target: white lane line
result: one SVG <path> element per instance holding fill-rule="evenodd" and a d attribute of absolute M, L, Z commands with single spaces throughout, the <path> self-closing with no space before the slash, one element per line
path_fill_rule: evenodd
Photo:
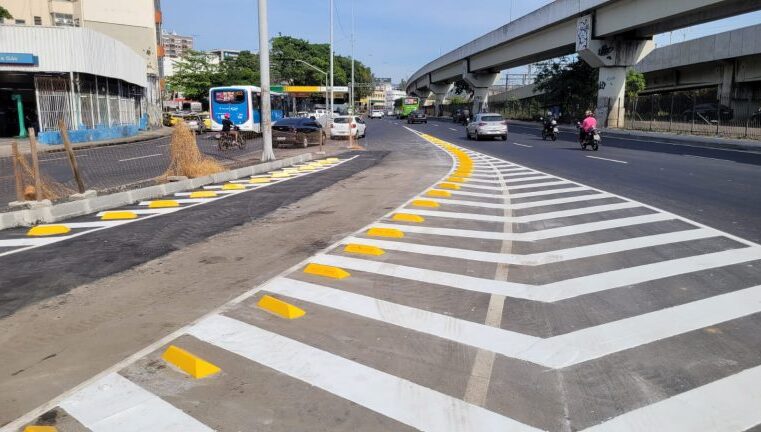
<path fill-rule="evenodd" d="M 42 246 L 60 241 L 60 238 L 39 238 L 29 237 L 26 238 L 0 239 L 0 247 L 15 247 L 38 246 Z"/>
<path fill-rule="evenodd" d="M 359 243 L 378 247 L 382 249 L 474 261 L 526 266 L 536 266 L 629 251 L 639 249 L 720 236 L 717 232 L 702 228 L 698 229 L 651 235 L 570 248 L 530 254 L 510 254 L 489 252 L 465 249 L 377 239 L 373 238 L 347 237 L 343 243 Z"/>
<path fill-rule="evenodd" d="M 691 432 L 704 430 L 721 431 L 741 431 L 748 430 L 761 423 L 761 366 L 757 366 L 690 390 L 686 391 L 615 417 L 601 424 L 584 429 L 584 432 L 649 432 L 661 430 L 672 432 Z"/>
<path fill-rule="evenodd" d="M 543 285 L 532 285 L 520 283 L 499 281 L 470 276 L 406 266 L 383 262 L 333 255 L 320 254 L 311 259 L 310 262 L 341 267 L 350 270 L 360 271 L 461 289 L 549 303 L 580 296 L 678 275 L 753 261 L 761 259 L 761 247 L 744 248 L 664 261 L 584 276 Z"/>
<path fill-rule="evenodd" d="M 212 432 L 212 429 L 145 389 L 116 373 L 111 373 L 87 386 L 64 400 L 60 405 L 64 410 L 92 432 L 118 432 L 167 431 Z"/>
<path fill-rule="evenodd" d="M 172 213 L 180 210 L 183 207 L 178 207 L 174 208 L 166 208 L 144 209 L 123 209 L 103 211 L 96 214 L 97 217 L 101 217 L 107 213 L 112 213 L 118 211 L 126 211 L 134 213 L 138 215 L 155 215 Z"/>
<path fill-rule="evenodd" d="M 424 210 L 413 208 L 404 209 L 405 213 L 417 214 L 423 216 L 428 216 L 455 219 L 476 220 L 491 222 L 503 222 L 507 221 L 515 223 L 526 223 L 558 218 L 597 213 L 609 211 L 641 207 L 641 204 L 634 202 L 625 202 L 621 203 L 603 205 L 551 212 L 541 213 L 523 216 L 518 216 L 507 219 L 503 216 L 485 215 L 474 213 L 466 213 L 430 210 Z"/>
<path fill-rule="evenodd" d="M 430 227 L 389 223 L 383 223 L 373 224 L 374 227 L 398 229 L 410 233 L 483 239 L 517 241 L 530 242 L 579 234 L 631 226 L 669 220 L 674 220 L 674 216 L 658 213 L 654 213 L 649 215 L 629 217 L 581 224 L 521 233 L 506 233 L 502 232 Z"/>
<path fill-rule="evenodd" d="M 449 128 L 449 130 L 453 131 L 457 131 L 457 129 L 453 128 Z"/>
<path fill-rule="evenodd" d="M 123 162 L 141 159 L 154 157 L 161 156 L 164 154 L 162 153 L 160 154 L 155 154 L 143 156 L 136 157 L 123 159 L 118 160 L 118 162 Z"/>
<path fill-rule="evenodd" d="M 581 186 L 571 186 L 573 187 L 551 189 L 547 189 L 539 191 L 519 193 L 515 194 L 511 194 L 511 199 L 525 198 L 532 197 L 557 194 L 566 192 L 587 191 L 594 191 L 604 193 L 595 189 L 591 189 L 587 187 Z"/>
<path fill-rule="evenodd" d="M 531 148 L 534 146 L 522 144 L 515 142 L 514 142 L 511 144 L 518 146 L 526 147 Z"/>
<path fill-rule="evenodd" d="M 437 127 L 440 125 L 432 123 L 431 124 L 432 126 Z"/>
<path fill-rule="evenodd" d="M 92 228 L 110 227 L 115 226 L 122 225 L 130 222 L 130 220 L 113 220 L 109 221 L 105 221 L 83 222 L 62 222 L 58 224 L 63 225 L 73 229 Z"/>
<path fill-rule="evenodd" d="M 175 199 L 171 199 L 171 201 L 174 201 L 180 204 L 189 204 L 209 202 L 222 198 L 221 197 L 217 197 L 215 198 L 193 198 Z M 137 205 L 144 206 L 148 206 L 153 201 L 142 201 Z"/>
<path fill-rule="evenodd" d="M 524 203 L 513 204 L 505 205 L 507 204 L 487 203 L 474 201 L 456 200 L 437 198 L 437 202 L 441 204 L 457 205 L 473 207 L 500 209 L 508 209 L 517 210 L 552 205 L 571 203 L 583 201 L 592 201 L 602 199 L 615 198 L 620 199 L 612 195 L 598 193 L 596 192 L 589 195 L 584 195 L 540 201 L 535 201 Z"/>
<path fill-rule="evenodd" d="M 628 164 L 628 162 L 624 161 L 617 160 L 613 159 L 606 158 L 593 156 L 587 156 L 585 157 L 590 158 L 600 160 L 608 161 L 616 163 L 624 164 Z"/>
<path fill-rule="evenodd" d="M 395 376 L 285 337 L 221 315 L 216 315 L 205 319 L 188 330 L 189 334 L 206 342 L 244 357 L 405 424 L 424 431 L 530 431 L 538 431 L 536 429 L 495 413 Z"/>
<path fill-rule="evenodd" d="M 58 158 L 53 158 L 41 159 L 40 158 L 39 163 L 43 163 L 61 160 L 69 160 L 69 158 L 67 157 L 60 157 Z M 75 156 L 77 159 L 89 156 L 87 154 L 83 154 L 81 155 L 77 155 Z"/>

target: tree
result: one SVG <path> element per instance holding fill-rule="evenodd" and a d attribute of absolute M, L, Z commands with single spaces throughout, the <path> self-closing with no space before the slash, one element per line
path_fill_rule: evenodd
<path fill-rule="evenodd" d="M 13 19 L 13 17 L 7 9 L 2 6 L 0 6 L 0 19 Z"/>
<path fill-rule="evenodd" d="M 170 90 L 181 92 L 186 98 L 205 101 L 208 97 L 208 92 L 211 87 L 222 81 L 221 65 L 212 64 L 208 55 L 202 52 L 193 50 L 188 50 L 175 64 L 175 74 L 167 79 Z"/>
<path fill-rule="evenodd" d="M 598 87 L 598 71 L 590 66 L 580 58 L 574 62 L 566 65 L 555 63 L 544 67 L 537 75 L 535 82 L 536 89 L 544 93 L 546 105 L 559 105 L 562 113 L 568 114 L 572 117 L 579 117 L 585 110 L 594 108 Z"/>
<path fill-rule="evenodd" d="M 213 86 L 233 85 L 254 85 L 259 86 L 260 79 L 259 56 L 249 51 L 242 51 L 237 57 L 226 59 L 220 66 L 218 76 L 212 77 L 212 81 Z"/>
<path fill-rule="evenodd" d="M 455 94 L 460 95 L 465 92 L 468 96 L 472 95 L 473 91 L 471 87 L 464 79 L 460 78 L 458 80 L 454 82 L 454 88 L 453 86 L 454 92 Z"/>
<path fill-rule="evenodd" d="M 455 95 L 450 98 L 449 99 L 450 104 L 455 105 L 463 105 L 467 103 L 467 99 L 464 97 L 459 95 Z"/>
<path fill-rule="evenodd" d="M 633 99 L 637 97 L 640 92 L 646 88 L 646 81 L 644 75 L 640 72 L 630 68 L 627 72 L 626 83 L 626 91 L 625 89 L 627 99 Z"/>

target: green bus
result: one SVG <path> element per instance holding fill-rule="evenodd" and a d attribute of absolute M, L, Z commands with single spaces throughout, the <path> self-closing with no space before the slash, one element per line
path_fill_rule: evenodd
<path fill-rule="evenodd" d="M 410 96 L 407 97 L 396 99 L 394 103 L 394 111 L 398 119 L 405 118 L 414 111 L 418 110 L 419 106 L 419 98 Z"/>

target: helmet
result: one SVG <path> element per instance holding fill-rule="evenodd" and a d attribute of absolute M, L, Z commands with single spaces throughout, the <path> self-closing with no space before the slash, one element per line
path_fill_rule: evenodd
<path fill-rule="evenodd" d="M 593 115 L 593 112 L 591 110 L 587 110 L 585 113 L 586 116 L 588 117 Z"/>
<path fill-rule="evenodd" d="M 230 115 L 231 114 L 227 113 L 225 115 L 224 113 L 224 118 L 226 119 L 230 119 Z"/>

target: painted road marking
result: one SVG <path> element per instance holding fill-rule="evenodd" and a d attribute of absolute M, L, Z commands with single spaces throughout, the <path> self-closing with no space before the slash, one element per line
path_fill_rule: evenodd
<path fill-rule="evenodd" d="M 593 156 L 585 156 L 588 158 L 613 162 L 623 164 L 628 164 L 628 162 L 624 161 L 617 160 L 613 159 L 606 158 Z"/>
<path fill-rule="evenodd" d="M 453 128 L 449 128 L 449 130 L 453 131 L 457 131 L 457 129 Z"/>
<path fill-rule="evenodd" d="M 214 198 L 194 198 L 174 199 L 170 201 L 172 201 L 181 204 L 193 204 L 207 202 L 212 202 L 216 200 L 223 198 L 221 196 Z M 155 200 L 153 201 L 140 201 L 137 205 L 144 206 L 149 206 L 152 202 L 156 202 Z"/>
<path fill-rule="evenodd" d="M 716 161 L 728 162 L 732 163 L 736 163 L 737 162 L 731 160 L 702 156 L 694 155 L 682 154 L 683 157 L 687 157 L 694 158 L 711 160 Z"/>
<path fill-rule="evenodd" d="M 55 158 L 39 159 L 39 163 L 43 163 L 61 160 L 67 160 L 68 162 L 69 158 L 67 157 L 58 157 L 60 158 Z M 87 154 L 83 154 L 81 155 L 77 155 L 75 156 L 77 159 L 88 156 Z M 13 176 L 8 176 L 11 177 Z"/>
<path fill-rule="evenodd" d="M 598 199 L 619 198 L 612 195 L 599 193 L 595 191 L 589 191 L 594 193 L 587 195 L 581 195 L 564 198 L 513 204 L 508 204 L 488 203 L 475 201 L 455 200 L 443 198 L 439 198 L 438 202 L 442 204 L 459 205 L 463 206 L 498 209 L 508 209 L 515 210 L 522 209 L 577 202 L 600 200 Z"/>
<path fill-rule="evenodd" d="M 525 147 L 531 148 L 534 146 L 522 144 L 515 142 L 511 144 L 513 144 L 513 145 Z"/>
<path fill-rule="evenodd" d="M 130 209 L 129 211 L 134 213 L 138 215 L 149 215 L 166 214 L 176 212 L 182 208 L 180 207 L 176 208 L 165 208 L 143 209 Z M 101 217 L 109 212 L 115 211 L 113 209 L 112 210 L 100 212 L 96 214 L 97 217 Z"/>
<path fill-rule="evenodd" d="M 4 239 L 0 239 L 0 247 L 15 247 L 38 246 L 42 246 L 60 241 L 60 238 L 49 238 L 23 237 L 25 238 Z"/>
<path fill-rule="evenodd" d="M 99 432 L 179 431 L 202 432 L 211 432 L 212 429 L 150 392 L 116 373 L 111 373 L 87 386 L 64 400 L 59 406 L 92 432 Z"/>
<path fill-rule="evenodd" d="M 221 315 L 215 315 L 205 319 L 188 330 L 189 335 L 268 367 L 415 428 L 426 431 L 539 431 L 536 429 L 495 413 L 406 380 L 288 338 Z"/>
<path fill-rule="evenodd" d="M 148 158 L 160 156 L 163 156 L 163 153 L 159 153 L 161 154 L 155 154 L 143 156 L 129 158 L 123 159 L 118 160 L 118 162 L 125 162 L 135 160 Z"/>
<path fill-rule="evenodd" d="M 578 186 L 571 184 L 571 187 L 550 189 L 547 189 L 533 192 L 513 193 L 510 194 L 510 198 L 514 199 L 532 197 L 557 194 L 561 193 L 583 191 L 597 191 L 602 193 L 604 192 L 582 186 Z"/>
<path fill-rule="evenodd" d="M 534 214 L 530 215 L 507 218 L 503 216 L 484 215 L 475 213 L 464 213 L 444 211 L 415 209 L 411 208 L 403 210 L 406 212 L 426 216 L 438 217 L 454 219 L 477 220 L 491 222 L 502 222 L 525 223 L 588 214 L 593 214 L 602 212 L 640 207 L 640 203 L 630 202 L 624 202 L 622 203 L 610 204 L 558 211 Z"/>

